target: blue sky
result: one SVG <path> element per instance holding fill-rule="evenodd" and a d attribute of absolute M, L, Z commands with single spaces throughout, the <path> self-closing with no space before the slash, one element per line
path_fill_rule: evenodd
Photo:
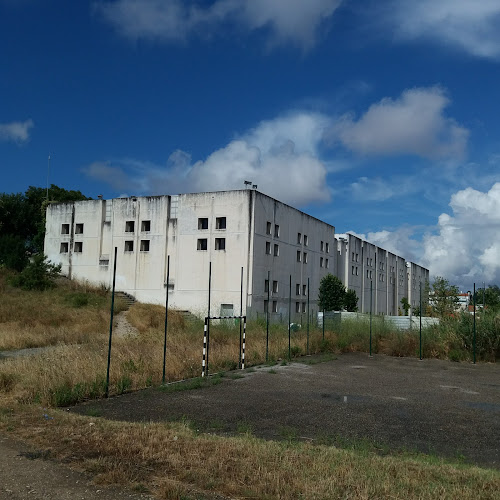
<path fill-rule="evenodd" d="M 500 138 L 497 95 L 500 76 L 500 2 L 496 0 L 248 0 L 109 0 L 69 2 L 65 0 L 0 0 L 0 159 L 2 192 L 22 192 L 30 185 L 45 186 L 50 151 L 50 182 L 92 196 L 159 194 L 242 188 L 244 180 L 252 180 L 262 191 L 335 225 L 337 232 L 352 231 L 430 268 L 432 275 L 443 275 L 466 290 L 475 282 L 500 283 Z"/>

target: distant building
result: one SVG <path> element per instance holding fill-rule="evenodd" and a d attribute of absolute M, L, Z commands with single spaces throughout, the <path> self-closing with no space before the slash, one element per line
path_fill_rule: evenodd
<path fill-rule="evenodd" d="M 167 289 L 169 294 L 169 306 L 205 316 L 208 306 L 209 263 L 212 267 L 211 315 L 240 315 L 241 271 L 243 267 L 243 313 L 251 317 L 263 317 L 268 308 L 273 319 L 287 320 L 291 288 L 291 316 L 294 321 L 304 321 L 309 297 L 311 315 L 315 315 L 320 281 L 328 273 L 337 275 L 347 287 L 355 290 L 360 300 L 358 306 L 361 311 L 369 311 L 371 281 L 373 313 L 395 315 L 401 298 L 414 296 L 413 285 L 428 277 L 428 271 L 414 264 L 406 265 L 404 259 L 351 235 L 336 238 L 334 227 L 253 189 L 234 191 L 94 200 L 52 204 L 47 207 L 45 251 L 51 261 L 61 264 L 63 273 L 72 278 L 110 286 L 112 281 L 114 251 L 117 247 L 117 266 L 116 289 L 135 295 L 139 301 L 164 304 Z M 167 284 L 167 256 L 171 258 L 169 280 Z"/>

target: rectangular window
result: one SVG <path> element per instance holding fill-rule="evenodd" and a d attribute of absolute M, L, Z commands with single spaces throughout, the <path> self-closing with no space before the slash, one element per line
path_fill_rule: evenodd
<path fill-rule="evenodd" d="M 356 262 L 359 262 L 359 255 L 360 254 L 356 253 Z"/>
<path fill-rule="evenodd" d="M 278 244 L 274 244 L 274 256 L 279 256 L 279 248 Z"/>
<path fill-rule="evenodd" d="M 269 280 L 266 279 L 265 281 L 264 292 L 267 293 L 268 293 L 269 289 Z"/>
<path fill-rule="evenodd" d="M 370 264 L 370 260 L 368 256 L 367 258 L 367 266 L 371 265 Z"/>
<path fill-rule="evenodd" d="M 278 281 L 273 281 L 272 288 L 273 293 L 278 293 Z"/>
<path fill-rule="evenodd" d="M 296 313 L 300 313 L 301 309 L 301 304 L 300 302 L 296 302 L 295 306 Z"/>
<path fill-rule="evenodd" d="M 369 278 L 369 277 L 370 273 L 369 275 L 370 272 L 367 268 L 366 273 L 366 277 Z"/>
<path fill-rule="evenodd" d="M 297 235 L 297 242 L 298 244 L 302 244 L 302 234 L 299 232 Z"/>
<path fill-rule="evenodd" d="M 323 257 L 320 257 L 320 267 L 323 267 Z"/>
<path fill-rule="evenodd" d="M 61 227 L 61 234 L 69 234 L 69 232 L 70 224 L 62 224 Z"/>
<path fill-rule="evenodd" d="M 280 232 L 280 228 L 278 224 L 275 224 L 274 231 L 274 237 L 279 238 Z"/>
<path fill-rule="evenodd" d="M 307 294 L 307 285 L 303 285 L 303 295 L 306 296 Z"/>
<path fill-rule="evenodd" d="M 273 313 L 277 313 L 278 312 L 277 301 L 273 301 L 272 304 L 272 311 Z"/>
<path fill-rule="evenodd" d="M 373 271 L 370 271 L 370 276 L 369 276 L 371 280 L 373 277 Z"/>
<path fill-rule="evenodd" d="M 75 234 L 83 234 L 84 226 L 84 224 L 82 223 L 76 223 L 75 226 Z"/>
<path fill-rule="evenodd" d="M 325 244 L 325 249 L 326 253 L 329 253 L 329 244 L 327 241 Z"/>
<path fill-rule="evenodd" d="M 374 265 L 373 264 L 373 260 L 374 259 L 370 258 L 370 266 Z"/>
<path fill-rule="evenodd" d="M 81 242 L 75 242 L 74 245 L 74 252 L 77 253 L 82 253 L 83 249 L 83 243 Z"/>
<path fill-rule="evenodd" d="M 303 302 L 302 305 L 302 313 L 306 313 L 306 302 Z"/>
<path fill-rule="evenodd" d="M 127 252 L 133 252 L 134 248 L 134 242 L 130 240 L 126 241 L 125 240 L 124 247 L 124 251 Z"/>
<path fill-rule="evenodd" d="M 322 240 L 320 243 L 320 251 L 323 252 L 324 250 L 324 243 Z"/>
<path fill-rule="evenodd" d="M 264 311 L 267 315 L 268 312 L 269 304 L 268 300 L 264 300 Z"/>
<path fill-rule="evenodd" d="M 296 284 L 296 295 L 300 295 L 301 291 L 301 286 L 300 284 Z"/>
<path fill-rule="evenodd" d="M 216 229 L 221 230 L 225 230 L 226 228 L 226 217 L 217 217 L 216 220 Z"/>
<path fill-rule="evenodd" d="M 355 254 L 356 253 L 352 252 L 352 260 L 354 263 L 355 259 Z"/>
<path fill-rule="evenodd" d="M 303 263 L 306 264 L 307 264 L 308 260 L 308 256 L 307 252 L 304 252 L 303 255 Z"/>
<path fill-rule="evenodd" d="M 272 226 L 271 222 L 268 221 L 266 225 L 266 233 L 267 235 L 271 235 L 271 230 Z"/>
<path fill-rule="evenodd" d="M 325 268 L 329 268 L 329 259 L 325 259 Z"/>
<path fill-rule="evenodd" d="M 356 265 L 355 272 L 356 276 L 360 275 L 359 274 L 359 271 L 357 266 Z"/>
<path fill-rule="evenodd" d="M 131 232 L 133 233 L 135 229 L 135 221 L 126 221 L 125 228 L 125 232 Z"/>
<path fill-rule="evenodd" d="M 301 262 L 301 260 L 302 252 L 299 250 L 297 250 L 297 262 Z"/>
<path fill-rule="evenodd" d="M 143 252 L 149 252 L 150 248 L 150 240 L 141 240 L 140 245 L 140 251 Z"/>
<path fill-rule="evenodd" d="M 205 238 L 199 238 L 197 241 L 197 250 L 200 251 L 206 251 L 207 249 L 207 239 Z"/>
<path fill-rule="evenodd" d="M 225 250 L 226 246 L 225 243 L 226 239 L 224 238 L 215 238 L 215 250 Z"/>
<path fill-rule="evenodd" d="M 151 221 L 149 220 L 143 220 L 141 224 L 141 232 L 150 232 L 151 228 Z"/>
<path fill-rule="evenodd" d="M 198 218 L 198 229 L 201 230 L 207 230 L 208 228 L 208 218 Z"/>
<path fill-rule="evenodd" d="M 308 246 L 308 236 L 306 235 L 304 235 L 304 246 Z"/>
<path fill-rule="evenodd" d="M 352 275 L 355 275 L 355 266 L 352 266 Z"/>
<path fill-rule="evenodd" d="M 271 253 L 271 244 L 270 242 L 266 242 L 266 254 L 270 255 Z"/>
<path fill-rule="evenodd" d="M 62 242 L 60 245 L 60 253 L 68 253 L 69 249 L 69 243 L 67 242 Z"/>

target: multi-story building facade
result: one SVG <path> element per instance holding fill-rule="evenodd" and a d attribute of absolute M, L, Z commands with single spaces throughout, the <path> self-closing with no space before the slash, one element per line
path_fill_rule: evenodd
<path fill-rule="evenodd" d="M 211 266 L 211 296 L 210 307 L 212 315 L 239 315 L 241 295 L 243 299 L 242 313 L 252 317 L 263 316 L 268 309 L 273 318 L 286 320 L 289 313 L 294 321 L 305 319 L 308 298 L 311 315 L 316 313 L 320 280 L 329 273 L 337 275 L 347 287 L 355 290 L 360 300 L 358 306 L 361 311 L 370 311 L 370 282 L 372 282 L 372 311 L 382 314 L 397 314 L 397 305 L 402 296 L 408 296 L 405 260 L 350 234 L 336 240 L 334 227 L 255 190 L 239 190 L 222 192 L 123 198 L 50 204 L 47 208 L 45 251 L 51 261 L 62 264 L 62 272 L 71 278 L 111 286 L 116 247 L 116 289 L 134 295 L 139 301 L 164 304 L 168 290 L 170 306 L 204 316 L 208 308 L 209 266 Z M 416 266 L 409 268 L 416 280 L 425 275 L 425 270 Z M 405 280 L 398 279 L 403 266 Z"/>

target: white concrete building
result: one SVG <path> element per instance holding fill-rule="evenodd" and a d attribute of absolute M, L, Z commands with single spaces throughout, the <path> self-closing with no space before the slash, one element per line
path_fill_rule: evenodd
<path fill-rule="evenodd" d="M 334 227 L 257 191 L 249 190 L 97 200 L 51 204 L 47 207 L 45 251 L 51 261 L 62 264 L 62 271 L 69 277 L 111 287 L 115 247 L 117 251 L 116 289 L 133 295 L 139 301 L 164 304 L 168 288 L 170 307 L 190 311 L 200 316 L 206 315 L 208 307 L 209 264 L 212 270 L 211 315 L 240 315 L 241 274 L 243 269 L 243 314 L 252 317 L 263 317 L 268 307 L 273 319 L 287 321 L 291 287 L 291 317 L 293 321 L 305 321 L 309 291 L 311 316 L 316 314 L 320 280 L 329 273 L 339 276 L 347 287 L 355 290 L 360 300 L 358 304 L 360 311 L 370 311 L 370 280 L 373 284 L 373 313 L 396 314 L 399 300 L 408 289 L 399 279 L 400 268 L 405 266 L 405 260 L 352 235 L 336 239 Z M 167 285 L 167 257 L 170 261 L 169 281 Z M 418 266 L 411 270 L 418 274 Z"/>

